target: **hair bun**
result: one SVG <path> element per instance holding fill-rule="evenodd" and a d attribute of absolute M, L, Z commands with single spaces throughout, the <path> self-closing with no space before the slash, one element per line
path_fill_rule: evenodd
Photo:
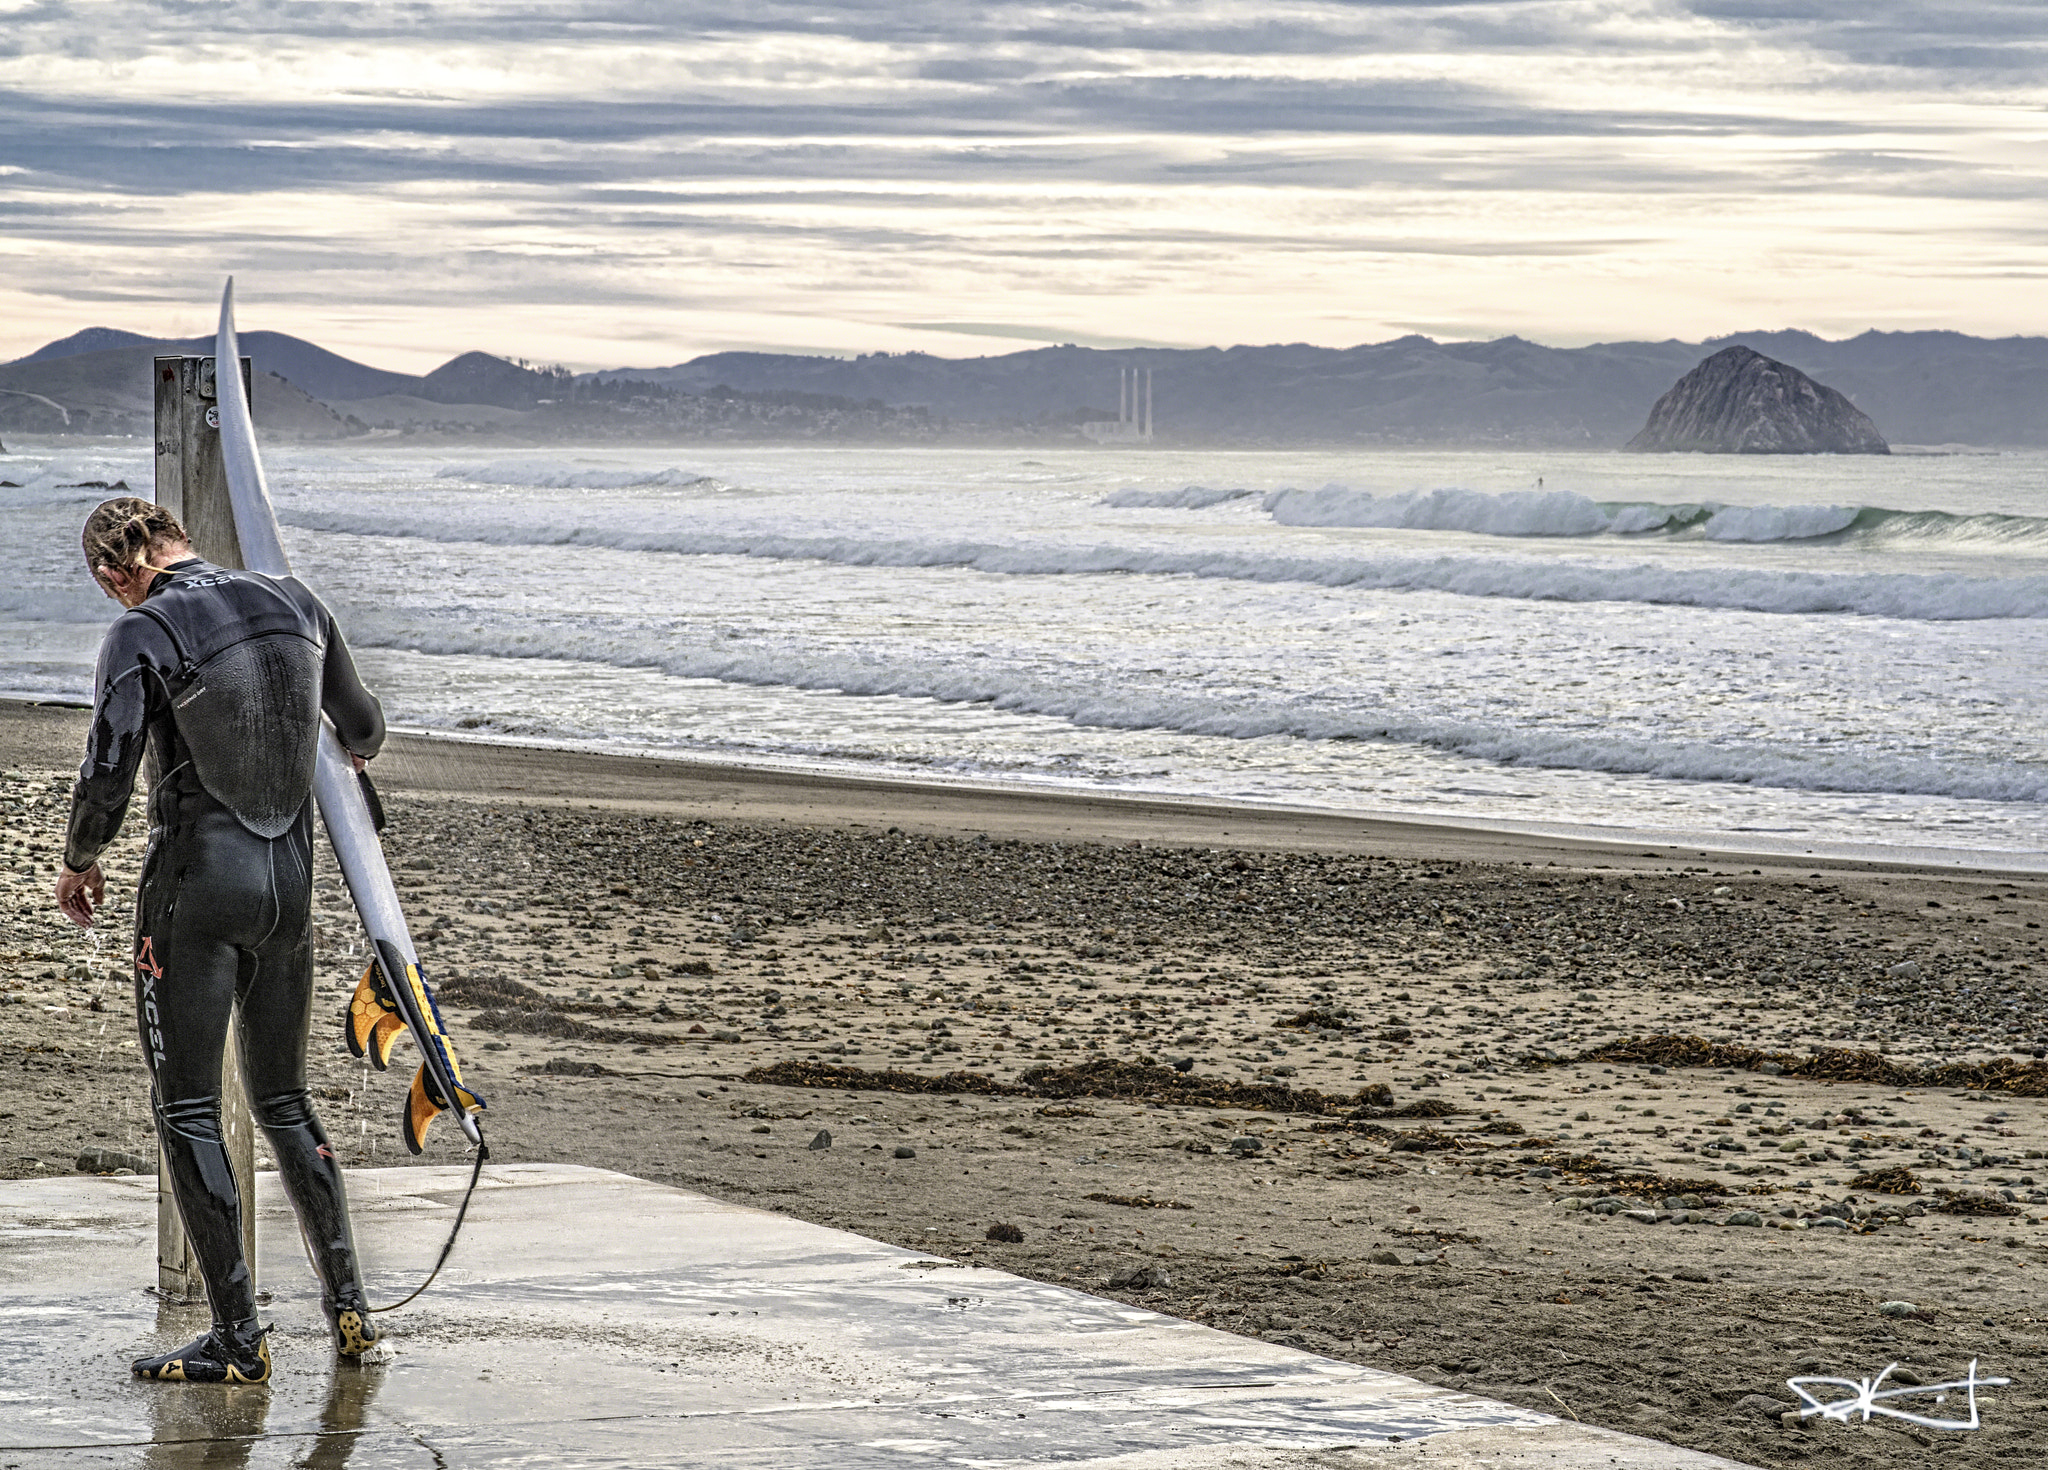
<path fill-rule="evenodd" d="M 176 543 L 190 539 L 177 517 L 161 506 L 131 495 L 103 502 L 89 515 L 80 539 L 89 568 L 97 575 L 101 568 L 133 569 L 146 566 L 150 547 L 157 542 Z"/>

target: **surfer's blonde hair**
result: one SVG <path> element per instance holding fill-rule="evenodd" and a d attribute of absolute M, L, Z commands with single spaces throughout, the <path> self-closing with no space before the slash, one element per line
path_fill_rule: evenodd
<path fill-rule="evenodd" d="M 163 567 L 151 565 L 151 554 L 160 548 L 189 542 L 189 535 L 176 516 L 165 508 L 136 497 L 119 497 L 102 503 L 88 516 L 81 538 L 85 558 L 96 580 L 107 569 L 165 571 Z"/>

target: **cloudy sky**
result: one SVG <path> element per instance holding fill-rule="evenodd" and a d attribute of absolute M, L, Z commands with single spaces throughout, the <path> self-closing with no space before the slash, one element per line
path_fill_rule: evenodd
<path fill-rule="evenodd" d="M 205 330 L 222 275 L 238 275 L 244 326 L 290 330 L 379 365 L 420 370 L 470 347 L 587 367 L 664 364 L 723 347 L 979 354 L 1050 341 L 1183 344 L 1519 335 L 1561 344 L 1797 325 L 1829 335 L 1940 326 L 1993 335 L 2048 332 L 2048 4 L 2032 0 L 1137 0 L 1079 5 L 1011 0 L 559 0 L 549 5 L 306 0 L 0 0 L 0 361 L 91 323 L 159 333 Z"/>

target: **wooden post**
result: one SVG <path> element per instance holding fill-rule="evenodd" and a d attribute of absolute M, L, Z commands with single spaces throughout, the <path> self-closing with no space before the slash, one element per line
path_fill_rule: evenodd
<path fill-rule="evenodd" d="M 155 501 L 180 518 L 198 555 L 218 566 L 241 568 L 242 554 L 233 519 L 219 438 L 214 358 L 172 355 L 155 359 Z M 223 1137 L 241 1198 L 243 1247 L 254 1290 L 256 1262 L 255 1197 L 255 1133 L 239 1051 L 236 1026 L 231 1024 L 223 1057 L 221 1103 Z M 165 1173 L 159 1168 L 158 1290 L 161 1295 L 182 1301 L 202 1301 L 205 1292 Z M 250 359 L 242 358 L 241 367 L 246 392 L 252 379 Z"/>
<path fill-rule="evenodd" d="M 222 567 L 241 568 L 243 563 L 227 489 L 219 437 L 214 358 L 189 356 L 155 358 L 156 503 L 170 510 L 185 525 L 195 548 L 204 559 Z M 241 360 L 245 386 L 253 384 L 250 359 Z"/>

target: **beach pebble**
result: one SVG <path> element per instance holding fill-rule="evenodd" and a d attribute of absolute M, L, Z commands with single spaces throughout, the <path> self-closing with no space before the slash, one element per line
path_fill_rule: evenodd
<path fill-rule="evenodd" d="M 1021 1243 L 1025 1238 L 1021 1228 L 1012 1223 L 998 1223 L 990 1225 L 984 1235 L 987 1240 L 1002 1243 Z"/>
<path fill-rule="evenodd" d="M 815 1134 L 807 1146 L 811 1150 L 829 1150 L 832 1145 L 832 1136 L 829 1130 L 820 1128 Z"/>
<path fill-rule="evenodd" d="M 1258 1153 L 1264 1148 L 1262 1139 L 1247 1135 L 1242 1135 L 1231 1139 L 1228 1146 L 1231 1153 L 1242 1156 Z"/>
<path fill-rule="evenodd" d="M 1915 979 L 1921 974 L 1921 965 L 1916 961 L 1909 960 L 1890 966 L 1887 971 L 1888 976 L 1898 979 Z"/>
<path fill-rule="evenodd" d="M 917 1150 L 911 1145 L 898 1145 L 894 1148 L 893 1157 L 900 1159 L 911 1159 L 917 1157 Z"/>
<path fill-rule="evenodd" d="M 1903 1300 L 1892 1300 L 1881 1303 L 1877 1310 L 1880 1315 L 1893 1318 L 1916 1318 L 1922 1315 L 1922 1309 L 1912 1302 Z"/>
<path fill-rule="evenodd" d="M 1847 1230 L 1850 1226 L 1847 1221 L 1839 1217 L 1831 1215 L 1819 1215 L 1808 1223 L 1810 1228 L 1821 1228 Z"/>
<path fill-rule="evenodd" d="M 1763 1223 L 1762 1216 L 1754 1210 L 1740 1210 L 1732 1212 L 1724 1223 L 1729 1226 L 1746 1227 L 1760 1227 Z"/>
<path fill-rule="evenodd" d="M 1394 1251 L 1390 1249 L 1378 1249 L 1369 1253 L 1366 1258 L 1368 1264 L 1391 1266 L 1400 1266 L 1404 1263 L 1401 1257 Z"/>
<path fill-rule="evenodd" d="M 134 1174 L 153 1174 L 157 1171 L 152 1161 L 131 1153 L 96 1147 L 84 1150 L 76 1158 L 75 1167 L 78 1172 L 103 1174 L 124 1170 Z"/>
<path fill-rule="evenodd" d="M 1657 1224 L 1662 1217 L 1657 1211 L 1645 1208 L 1638 1208 L 1621 1212 L 1623 1217 L 1644 1224 Z"/>
<path fill-rule="evenodd" d="M 739 1033 L 726 1029 L 717 1029 L 712 1031 L 711 1036 L 714 1041 L 723 1042 L 737 1042 L 741 1040 Z"/>
<path fill-rule="evenodd" d="M 1762 1417 L 1776 1419 L 1789 1412 L 1796 1412 L 1793 1406 L 1765 1395 L 1752 1393 L 1738 1400 L 1736 1407 L 1746 1412 Z"/>

